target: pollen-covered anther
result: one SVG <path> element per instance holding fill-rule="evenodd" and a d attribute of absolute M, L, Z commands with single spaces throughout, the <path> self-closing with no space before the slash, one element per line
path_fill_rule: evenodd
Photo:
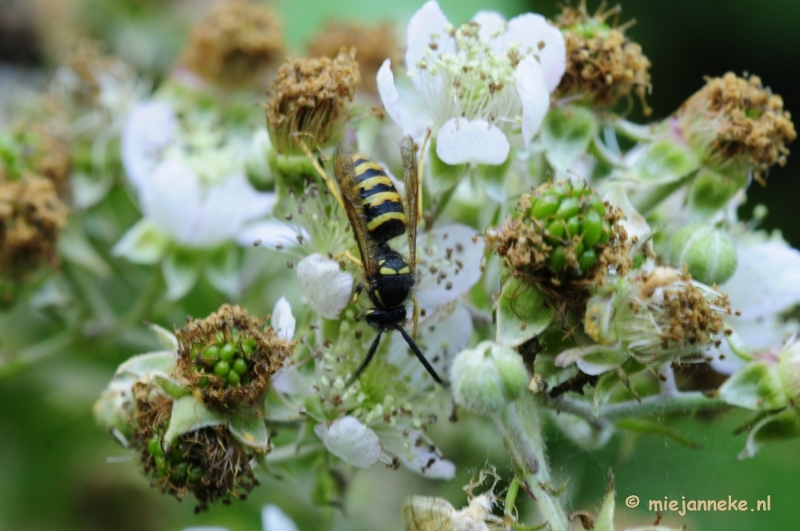
<path fill-rule="evenodd" d="M 677 118 L 681 131 L 693 147 L 703 154 L 705 162 L 722 173 L 731 168 L 735 170 L 742 167 L 753 172 L 754 177 L 763 184 L 770 167 L 776 164 L 785 165 L 789 151 L 787 144 L 794 140 L 797 135 L 789 112 L 784 110 L 782 98 L 763 86 L 760 78 L 756 76 L 744 78 L 729 72 L 720 78 L 707 78 L 705 86 L 687 100 L 677 112 Z"/>
<path fill-rule="evenodd" d="M 388 23 L 370 26 L 359 24 L 332 21 L 320 30 L 309 46 L 309 56 L 314 57 L 326 57 L 335 58 L 342 48 L 347 49 L 356 48 L 356 56 L 363 83 L 360 88 L 371 94 L 377 94 L 376 76 L 380 67 L 387 58 L 391 59 L 393 64 L 398 64 L 402 57 L 396 35 L 392 25 Z"/>
<path fill-rule="evenodd" d="M 135 427 L 132 445 L 138 450 L 145 473 L 152 479 L 151 485 L 160 489 L 162 493 L 173 495 L 180 499 L 192 493 L 199 502 L 194 511 L 199 512 L 208 508 L 210 504 L 219 501 L 228 505 L 232 498 L 245 499 L 248 493 L 258 484 L 250 465 L 251 456 L 241 444 L 234 439 L 226 426 L 220 425 L 202 428 L 181 435 L 165 449 L 164 436 L 169 427 L 173 401 L 159 392 L 157 388 L 138 381 L 133 388 L 133 393 L 136 400 Z"/>
<path fill-rule="evenodd" d="M 244 309 L 226 304 L 207 318 L 189 321 L 186 326 L 175 332 L 178 342 L 178 376 L 187 382 L 209 406 L 226 409 L 243 404 L 253 405 L 269 384 L 270 376 L 281 367 L 284 359 L 292 355 L 295 345 L 293 341 L 282 339 L 274 330 L 259 319 L 249 317 Z"/>
<path fill-rule="evenodd" d="M 649 115 L 651 111 L 644 98 L 651 88 L 649 69 L 652 64 L 643 53 L 640 45 L 632 41 L 624 34 L 629 24 L 619 26 L 606 24 L 608 18 L 619 14 L 619 6 L 603 11 L 603 7 L 593 15 L 587 14 L 585 2 L 579 7 L 563 6 L 561 15 L 556 19 L 556 25 L 563 31 L 567 52 L 567 68 L 555 93 L 560 97 L 579 95 L 594 104 L 613 105 L 617 100 L 634 92 L 642 102 L 645 114 Z"/>
<path fill-rule="evenodd" d="M 189 41 L 182 55 L 182 62 L 190 69 L 204 78 L 220 85 L 239 85 L 255 80 L 270 66 L 283 56 L 284 51 L 282 30 L 273 12 L 263 4 L 241 0 L 229 0 L 216 5 L 193 28 Z"/>
<path fill-rule="evenodd" d="M 301 140 L 311 149 L 323 148 L 333 144 L 339 140 L 344 131 L 343 127 L 349 115 L 348 104 L 352 101 L 356 86 L 361 80 L 355 49 L 341 49 L 335 58 L 305 58 L 287 62 L 279 69 L 277 78 L 270 87 L 271 95 L 266 109 L 267 127 L 273 144 L 279 153 L 304 153 L 296 143 Z"/>
<path fill-rule="evenodd" d="M 515 276 L 535 284 L 553 300 L 562 301 L 575 308 L 581 307 L 588 296 L 587 287 L 602 285 L 608 274 L 623 275 L 631 268 L 630 243 L 624 228 L 619 224 L 622 216 L 620 211 L 603 202 L 587 184 L 565 181 L 542 185 L 529 194 L 523 194 L 515 212 L 498 228 L 487 231 L 484 237 L 488 246 L 496 252 Z"/>

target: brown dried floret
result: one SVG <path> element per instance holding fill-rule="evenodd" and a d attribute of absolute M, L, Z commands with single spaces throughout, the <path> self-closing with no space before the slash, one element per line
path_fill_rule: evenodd
<path fill-rule="evenodd" d="M 597 105 L 613 105 L 619 98 L 629 96 L 633 91 L 641 100 L 645 115 L 652 113 L 644 98 L 651 88 L 649 69 L 652 64 L 642 52 L 641 46 L 627 38 L 624 32 L 632 23 L 617 26 L 617 16 L 610 27 L 605 21 L 611 16 L 620 14 L 620 6 L 604 11 L 604 3 L 594 15 L 588 15 L 584 0 L 579 8 L 563 6 L 561 15 L 556 19 L 556 24 L 563 32 L 567 53 L 567 64 L 565 73 L 557 89 L 557 97 L 578 95 Z"/>
<path fill-rule="evenodd" d="M 348 104 L 353 98 L 356 86 L 361 80 L 358 64 L 355 60 L 355 49 L 346 50 L 342 49 L 335 58 L 306 58 L 286 62 L 279 70 L 277 78 L 271 86 L 271 93 L 266 112 L 268 130 L 273 144 L 279 153 L 300 153 L 296 139 L 304 141 L 311 149 L 334 144 L 343 133 L 343 126 L 349 116 Z"/>
<path fill-rule="evenodd" d="M 361 88 L 372 94 L 377 94 L 377 85 L 376 78 L 378 70 L 386 59 L 390 59 L 393 66 L 400 63 L 402 58 L 393 25 L 389 23 L 371 26 L 335 21 L 330 21 L 317 35 L 309 46 L 309 57 L 326 57 L 335 58 L 342 48 L 347 49 L 356 48 L 356 55 L 363 83 Z"/>
<path fill-rule="evenodd" d="M 597 194 L 585 184 L 565 181 L 540 186 L 531 194 L 523 194 L 514 214 L 510 215 L 499 228 L 486 231 L 484 238 L 488 247 L 500 256 L 502 265 L 513 275 L 537 286 L 556 308 L 564 308 L 581 312 L 589 295 L 589 287 L 603 285 L 608 274 L 625 275 L 631 268 L 630 242 L 624 229 L 619 223 L 622 217 L 620 210 L 602 202 Z"/>
<path fill-rule="evenodd" d="M 178 342 L 178 377 L 186 382 L 189 387 L 199 391 L 195 394 L 210 406 L 228 410 L 241 404 L 254 405 L 267 388 L 271 375 L 283 365 L 284 359 L 292 355 L 296 343 L 278 337 L 273 329 L 257 318 L 249 317 L 246 311 L 240 307 L 225 304 L 216 312 L 204 319 L 189 320 L 186 326 L 175 332 Z"/>
<path fill-rule="evenodd" d="M 151 485 L 160 489 L 162 493 L 171 494 L 180 500 L 191 492 L 199 502 L 194 511 L 201 512 L 217 501 L 229 504 L 232 498 L 245 499 L 258 483 L 249 464 L 252 457 L 239 442 L 234 439 L 226 426 L 220 425 L 202 428 L 179 436 L 168 448 L 164 449 L 164 436 L 169 426 L 173 400 L 163 395 L 154 387 L 142 382 L 138 382 L 132 387 L 136 403 L 134 439 L 131 444 L 138 449 L 145 473 L 152 479 Z"/>
<path fill-rule="evenodd" d="M 66 226 L 68 209 L 59 198 L 52 180 L 26 171 L 18 180 L 0 176 L 0 275 L 4 276 L 8 275 L 22 281 L 42 263 L 53 263 L 56 259 L 56 244 L 59 233 Z"/>
<path fill-rule="evenodd" d="M 283 56 L 284 51 L 282 30 L 273 12 L 263 4 L 242 0 L 229 0 L 217 4 L 193 28 L 188 44 L 182 55 L 182 61 L 189 68 L 211 82 L 225 86 L 245 84 L 256 80 L 270 66 Z"/>
<path fill-rule="evenodd" d="M 676 113 L 681 130 L 690 142 L 706 155 L 706 162 L 724 173 L 728 169 L 749 166 L 757 180 L 764 184 L 769 168 L 775 164 L 785 165 L 789 151 L 787 144 L 796 138 L 796 132 L 789 112 L 784 110 L 781 96 L 773 94 L 769 88 L 764 88 L 758 76 L 743 78 L 729 72 L 720 78 L 706 78 L 706 85 L 686 101 Z"/>

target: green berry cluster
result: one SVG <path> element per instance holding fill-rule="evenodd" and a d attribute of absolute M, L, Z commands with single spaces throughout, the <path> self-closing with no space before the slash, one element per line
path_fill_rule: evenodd
<path fill-rule="evenodd" d="M 190 448 L 188 443 L 182 441 L 165 452 L 162 445 L 162 437 L 157 433 L 153 433 L 152 437 L 147 442 L 147 449 L 153 460 L 155 476 L 159 478 L 167 478 L 170 485 L 185 485 L 190 487 L 199 483 L 204 473 L 203 468 L 189 459 Z"/>
<path fill-rule="evenodd" d="M 542 241 L 533 240 L 538 255 L 547 255 L 546 262 L 553 272 L 559 275 L 568 271 L 577 276 L 583 276 L 594 267 L 598 259 L 598 247 L 608 243 L 612 235 L 612 229 L 610 221 L 606 219 L 607 209 L 600 197 L 585 183 L 575 183 L 567 181 L 553 184 L 548 183 L 539 187 L 530 194 L 523 195 L 519 213 L 522 219 L 541 229 Z"/>
<path fill-rule="evenodd" d="M 194 370 L 199 373 L 219 377 L 217 381 L 223 387 L 242 385 L 249 385 L 253 377 L 253 354 L 256 348 L 256 339 L 243 337 L 243 334 L 234 332 L 229 339 L 222 331 L 217 331 L 214 336 L 214 341 L 206 344 L 193 344 L 191 350 Z M 198 381 L 198 386 L 202 388 L 207 387 L 210 382 L 208 375 Z"/>

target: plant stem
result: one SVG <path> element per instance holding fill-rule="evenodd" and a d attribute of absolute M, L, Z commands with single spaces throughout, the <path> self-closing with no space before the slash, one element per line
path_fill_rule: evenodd
<path fill-rule="evenodd" d="M 599 408 L 597 417 L 593 414 L 591 403 L 572 399 L 564 396 L 552 401 L 552 405 L 558 410 L 576 414 L 591 422 L 598 420 L 616 421 L 625 418 L 714 409 L 727 406 L 724 401 L 716 397 L 709 397 L 700 392 L 679 392 L 674 394 L 666 395 L 662 394 L 649 396 L 641 399 L 641 401 L 633 400 L 603 405 Z"/>
<path fill-rule="evenodd" d="M 506 446 L 511 456 L 514 466 L 527 487 L 528 492 L 534 496 L 542 519 L 548 523 L 550 531 L 566 531 L 569 527 L 567 516 L 558 500 L 551 482 L 550 474 L 546 459 L 544 442 L 542 438 L 542 422 L 538 405 L 533 395 L 523 392 L 523 396 L 509 406 L 495 421 L 503 434 Z"/>

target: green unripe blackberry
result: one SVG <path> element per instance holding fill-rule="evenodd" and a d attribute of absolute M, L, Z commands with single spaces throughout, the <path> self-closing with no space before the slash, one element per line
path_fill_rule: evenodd
<path fill-rule="evenodd" d="M 198 395 L 209 405 L 226 410 L 243 402 L 254 404 L 263 393 L 269 381 L 270 375 L 283 365 L 284 358 L 293 352 L 294 343 L 277 336 L 272 328 L 265 325 L 261 320 L 249 317 L 243 309 L 235 306 L 223 305 L 218 311 L 204 319 L 190 321 L 184 328 L 176 331 L 178 342 L 178 377 L 185 381 L 185 387 L 201 389 Z"/>

